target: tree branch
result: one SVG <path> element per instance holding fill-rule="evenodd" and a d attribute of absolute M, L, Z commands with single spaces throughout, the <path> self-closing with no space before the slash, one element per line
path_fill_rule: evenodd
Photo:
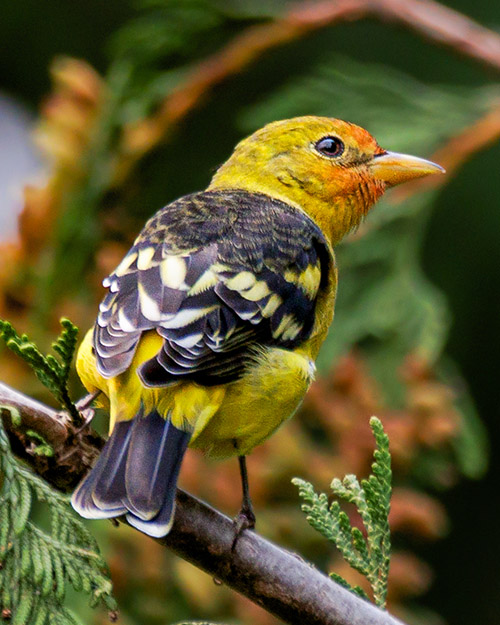
<path fill-rule="evenodd" d="M 135 124 L 125 127 L 122 148 L 122 158 L 128 160 L 120 163 L 120 176 L 124 176 L 141 156 L 163 140 L 170 129 L 179 122 L 204 99 L 213 88 L 228 78 L 242 71 L 266 52 L 274 48 L 301 38 L 314 31 L 341 22 L 358 20 L 369 17 L 400 23 L 438 44 L 444 45 L 500 72 L 500 35 L 458 12 L 432 0 L 333 0 L 321 0 L 317 2 L 305 2 L 297 4 L 281 17 L 268 23 L 251 26 L 238 35 L 219 51 L 195 65 L 184 81 L 170 94 L 166 97 L 156 114 Z"/>
<path fill-rule="evenodd" d="M 94 463 L 104 443 L 103 438 L 88 428 L 80 432 L 75 429 L 68 414 L 64 412 L 59 412 L 19 392 L 0 382 L 0 414 L 14 453 L 25 461 L 48 482 L 63 492 L 72 491 L 81 479 Z M 35 450 L 40 441 L 30 436 L 30 431 L 37 432 L 53 450 L 53 456 L 38 455 Z"/>
<path fill-rule="evenodd" d="M 174 525 L 169 535 L 157 541 L 250 599 L 289 625 L 396 625 L 402 625 L 400 621 L 346 590 L 297 556 L 278 547 L 253 532 L 245 531 L 232 551 L 234 525 L 231 519 L 179 489 Z M 75 431 L 68 416 L 60 413 L 0 383 L 0 414 L 14 450 L 50 483 L 62 490 L 71 490 L 89 469 L 102 447 L 103 439 L 91 430 L 81 433 Z M 29 429 L 38 433 L 53 447 L 54 455 L 50 458 L 42 458 L 33 453 L 33 445 L 29 436 Z"/>

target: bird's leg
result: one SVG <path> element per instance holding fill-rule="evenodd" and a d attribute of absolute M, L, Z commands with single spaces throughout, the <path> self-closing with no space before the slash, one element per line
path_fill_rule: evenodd
<path fill-rule="evenodd" d="M 235 548 L 238 538 L 245 529 L 253 529 L 256 523 L 256 519 L 249 492 L 248 474 L 246 464 L 246 457 L 243 455 L 238 456 L 242 488 L 242 503 L 241 508 L 238 514 L 235 518 L 235 529 L 236 531 L 232 546 L 232 551 Z"/>
<path fill-rule="evenodd" d="M 243 515 L 247 521 L 247 528 L 252 529 L 255 527 L 256 519 L 253 509 L 252 502 L 250 497 L 248 475 L 245 456 L 238 456 L 241 480 L 242 484 L 242 506 L 239 515 Z"/>
<path fill-rule="evenodd" d="M 90 425 L 95 415 L 95 411 L 91 405 L 101 392 L 99 390 L 86 395 L 75 403 L 76 408 L 84 420 L 83 424 L 78 429 L 74 431 L 73 436 L 75 437 L 79 435 L 84 429 Z M 65 454 L 58 458 L 60 463 L 61 463 L 69 458 L 77 451 L 77 447 L 73 447 Z"/>
<path fill-rule="evenodd" d="M 89 425 L 92 421 L 95 415 L 95 411 L 92 407 L 92 404 L 102 391 L 98 390 L 93 393 L 86 395 L 76 402 L 75 406 L 84 419 L 84 423 L 74 434 L 78 434 Z"/>

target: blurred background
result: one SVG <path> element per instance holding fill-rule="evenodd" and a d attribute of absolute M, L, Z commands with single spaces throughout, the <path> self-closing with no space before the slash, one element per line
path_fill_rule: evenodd
<path fill-rule="evenodd" d="M 340 285 L 335 323 L 319 359 L 319 375 L 299 415 L 252 455 L 248 465 L 260 532 L 329 571 L 334 570 L 359 583 L 330 547 L 307 525 L 291 478 L 299 475 L 327 493 L 331 478 L 350 472 L 367 475 L 373 446 L 368 420 L 373 413 L 381 418 L 391 439 L 396 485 L 391 518 L 395 545 L 390 584 L 390 609 L 412 624 L 443 625 L 496 624 L 500 613 L 499 540 L 495 510 L 498 482 L 500 332 L 500 189 L 498 183 L 500 151 L 500 53 L 500 5 L 486 0 L 449 0 L 447 5 L 491 29 L 490 62 L 458 53 L 449 36 L 425 37 L 389 14 L 403 2 L 387 2 L 383 19 L 354 14 L 336 21 L 334 1 L 291 3 L 280 0 L 91 0 L 70 2 L 20 0 L 2 6 L 0 72 L 0 315 L 47 347 L 58 332 L 58 318 L 68 316 L 85 331 L 93 321 L 103 291 L 100 280 L 116 266 L 149 215 L 176 197 L 205 187 L 238 140 L 269 121 L 297 115 L 316 114 L 345 118 L 368 128 L 385 148 L 433 158 L 448 168 L 448 176 L 392 191 L 338 250 Z M 261 625 L 277 623 L 275 619 L 136 532 L 101 521 L 90 523 L 110 563 L 123 625 L 157 625 L 192 618 Z M 181 485 L 232 516 L 240 506 L 237 462 L 209 463 L 191 451 L 182 469 Z M 0 351 L 0 379 L 45 401 L 49 399 L 21 362 Z M 453 29 L 458 24 L 430 3 L 407 1 L 404 7 L 420 6 L 435 28 Z M 77 595 L 69 600 L 86 623 L 106 623 L 106 614 L 91 611 Z M 74 397 L 84 393 L 74 378 Z"/>

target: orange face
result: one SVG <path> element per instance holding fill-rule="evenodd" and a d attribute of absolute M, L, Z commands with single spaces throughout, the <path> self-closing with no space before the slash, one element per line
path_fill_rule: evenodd
<path fill-rule="evenodd" d="M 298 206 L 313 218 L 334 243 L 358 223 L 387 187 L 418 177 L 442 170 L 439 166 L 419 158 L 388 152 L 381 148 L 371 134 L 359 126 L 337 119 L 308 116 L 275 122 L 269 124 L 238 144 L 232 156 L 215 175 L 210 188 L 237 188 L 268 194 Z"/>

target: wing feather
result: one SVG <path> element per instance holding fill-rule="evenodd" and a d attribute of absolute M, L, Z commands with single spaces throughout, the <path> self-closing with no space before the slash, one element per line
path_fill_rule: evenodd
<path fill-rule="evenodd" d="M 105 281 L 109 291 L 102 303 L 94 332 L 94 342 L 99 372 L 106 377 L 116 376 L 129 367 L 142 333 L 154 328 L 164 340 L 163 347 L 155 357 L 141 366 L 139 373 L 144 385 L 163 386 L 182 379 L 190 379 L 206 386 L 235 380 L 242 374 L 256 344 L 272 344 L 291 349 L 308 337 L 312 329 L 316 296 L 327 275 L 332 258 L 321 231 L 305 214 L 283 203 L 263 195 L 236 191 L 211 191 L 181 198 L 158 212 L 148 223 L 123 261 Z"/>

